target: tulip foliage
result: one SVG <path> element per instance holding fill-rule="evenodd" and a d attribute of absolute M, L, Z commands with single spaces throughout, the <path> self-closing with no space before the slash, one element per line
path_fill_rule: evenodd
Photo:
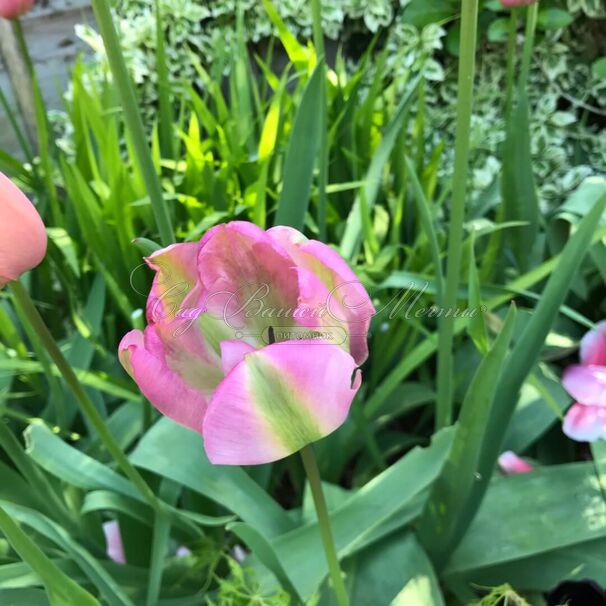
<path fill-rule="evenodd" d="M 53 141 L 50 122 L 40 113 L 40 157 L 0 150 L 0 604 L 20 606 L 139 605 L 182 606 L 383 605 L 428 606 L 511 603 L 541 604 L 584 589 L 597 596 L 606 582 L 606 340 L 604 294 L 606 271 L 606 178 L 597 170 L 548 215 L 536 191 L 527 118 L 534 109 L 527 93 L 538 7 L 532 2 L 502 2 L 511 7 L 508 81 L 503 83 L 503 170 L 494 183 L 472 188 L 467 159 L 481 143 L 473 129 L 473 63 L 477 1 L 470 0 L 462 10 L 459 68 L 457 139 L 433 146 L 424 129 L 430 82 L 413 62 L 394 78 L 379 36 L 353 65 L 321 39 L 318 1 L 309 9 L 314 42 L 297 40 L 270 0 L 260 3 L 275 28 L 267 48 L 246 46 L 243 19 L 236 19 L 233 52 L 206 71 L 191 52 L 200 83 L 168 84 L 161 14 L 171 6 L 157 2 L 158 117 L 154 123 L 142 123 L 131 84 L 133 63 L 123 61 L 106 1 L 92 2 L 112 71 L 104 80 L 90 79 L 84 60 L 74 64 L 64 117 L 68 127 Z M 442 160 L 454 152 L 455 175 L 444 173 Z M 20 141 L 25 142 L 17 115 L 10 113 Z"/>

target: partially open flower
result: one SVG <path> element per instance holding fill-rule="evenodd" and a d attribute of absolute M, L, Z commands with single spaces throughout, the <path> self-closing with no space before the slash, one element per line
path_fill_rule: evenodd
<path fill-rule="evenodd" d="M 32 204 L 14 183 L 0 172 L 0 288 L 9 282 L 18 278 L 23 273 L 37 266 L 45 256 L 47 244 L 47 237 L 44 225 L 38 213 Z"/>
<path fill-rule="evenodd" d="M 599 324 L 582 339 L 580 347 L 580 364 L 568 367 L 564 373 L 562 381 L 564 387 L 577 402 L 568 410 L 564 420 L 563 431 L 572 439 L 591 442 L 600 439 L 606 439 L 606 320 Z"/>
<path fill-rule="evenodd" d="M 200 242 L 177 244 L 152 254 L 146 261 L 156 273 L 147 306 L 148 325 L 144 332 L 131 330 L 120 343 L 120 361 L 152 404 L 172 419 L 203 434 L 205 450 L 213 464 L 259 464 L 280 459 L 331 433 L 345 421 L 352 401 L 362 381 L 358 367 L 367 357 L 367 333 L 374 309 L 366 291 L 341 257 L 327 245 L 308 239 L 292 228 L 278 227 L 264 231 L 251 223 L 234 222 L 211 229 Z"/>
<path fill-rule="evenodd" d="M 30 10 L 34 4 L 34 0 L 0 0 L 0 18 L 3 18 L 11 20 L 19 17 Z"/>

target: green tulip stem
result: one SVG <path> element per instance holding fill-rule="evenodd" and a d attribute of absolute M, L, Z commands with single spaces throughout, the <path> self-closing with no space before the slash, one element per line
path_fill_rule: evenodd
<path fill-rule="evenodd" d="M 450 207 L 450 225 L 448 239 L 447 268 L 443 304 L 444 309 L 448 312 L 439 322 L 436 418 L 436 425 L 438 429 L 451 424 L 453 415 L 453 347 L 455 314 L 461 268 L 461 263 L 464 235 L 463 230 L 469 166 L 470 134 L 472 112 L 479 0 L 465 0 L 461 5 L 461 26 L 456 125 L 452 197 Z"/>
<path fill-rule="evenodd" d="M 312 445 L 307 445 L 300 452 L 303 464 L 311 490 L 317 515 L 319 527 L 330 575 L 338 606 L 350 606 L 342 572 L 339 563 L 331 527 L 329 515 L 322 487 L 320 475 Z"/>
<path fill-rule="evenodd" d="M 123 451 L 110 432 L 103 419 L 79 381 L 76 375 L 64 356 L 34 304 L 28 292 L 18 280 L 9 283 L 14 299 L 33 329 L 36 333 L 40 341 L 54 362 L 57 368 L 80 405 L 84 414 L 96 431 L 109 452 L 116 461 L 124 473 L 136 487 L 144 498 L 153 509 L 159 509 L 160 503 L 141 475 L 130 462 Z"/>

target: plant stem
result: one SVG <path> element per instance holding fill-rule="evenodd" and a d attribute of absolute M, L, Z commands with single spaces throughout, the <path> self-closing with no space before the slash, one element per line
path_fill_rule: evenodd
<path fill-rule="evenodd" d="M 324 70 L 324 75 L 321 90 L 322 116 L 321 135 L 319 155 L 318 196 L 317 220 L 319 234 L 317 235 L 322 242 L 326 239 L 326 220 L 327 198 L 326 189 L 328 181 L 328 174 L 329 152 L 327 137 L 327 116 L 328 110 L 327 105 L 326 62 L 324 40 L 321 17 L 321 0 L 311 0 L 314 44 L 318 60 L 324 60 L 325 65 Z"/>
<path fill-rule="evenodd" d="M 478 13 L 478 0 L 463 0 L 462 5 L 459 71 L 458 78 L 458 97 L 456 125 L 454 171 L 448 249 L 448 256 L 446 282 L 444 296 L 444 307 L 447 312 L 441 319 L 439 329 L 436 422 L 436 427 L 441 428 L 452 423 L 452 395 L 454 312 L 456 307 L 461 261 L 468 171 L 469 149 L 469 135 L 472 112 Z"/>
<path fill-rule="evenodd" d="M 518 12 L 516 8 L 511 8 L 510 18 L 508 40 L 506 78 L 506 91 L 505 116 L 508 117 L 510 113 L 513 99 L 513 92 L 515 77 L 516 49 L 517 26 L 518 20 Z"/>
<path fill-rule="evenodd" d="M 79 381 L 76 375 L 64 356 L 35 306 L 24 286 L 18 280 L 9 283 L 13 296 L 40 340 L 54 362 L 65 381 L 80 405 L 88 420 L 95 429 L 108 450 L 126 475 L 137 488 L 150 506 L 154 509 L 160 508 L 160 503 L 143 478 L 130 462 L 108 429 L 103 419 Z"/>
<path fill-rule="evenodd" d="M 537 2 L 529 6 L 527 10 L 525 35 L 518 86 L 520 91 L 524 91 L 527 86 L 534 43 L 538 14 L 539 3 Z"/>
<path fill-rule="evenodd" d="M 171 219 L 164 200 L 161 184 L 155 169 L 138 106 L 135 90 L 126 66 L 107 0 L 91 0 L 108 59 L 112 74 L 122 101 L 126 126 L 130 133 L 137 161 L 148 192 L 161 241 L 165 247 L 174 242 L 174 237 Z"/>
<path fill-rule="evenodd" d="M 330 575 L 338 606 L 349 606 L 349 601 L 338 559 L 331 528 L 328 510 L 324 496 L 319 472 L 312 445 L 308 445 L 300 451 L 301 456 L 312 494 L 318 519 L 318 522 Z"/>

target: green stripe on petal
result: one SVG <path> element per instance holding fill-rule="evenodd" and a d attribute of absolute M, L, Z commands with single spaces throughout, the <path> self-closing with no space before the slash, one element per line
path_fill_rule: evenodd
<path fill-rule="evenodd" d="M 210 402 L 203 423 L 204 446 L 210 461 L 216 464 L 248 465 L 267 463 L 287 456 L 333 432 L 345 421 L 352 401 L 360 385 L 360 377 L 354 359 L 340 347 L 321 340 L 303 340 L 276 343 L 255 351 L 244 353 L 241 361 L 232 367 L 236 352 L 229 351 L 231 371 L 217 388 Z"/>
<path fill-rule="evenodd" d="M 252 399 L 259 411 L 267 420 L 274 434 L 287 450 L 294 453 L 308 444 L 321 439 L 323 435 L 318 422 L 309 411 L 309 406 L 305 401 L 307 394 L 296 392 L 296 386 L 289 379 L 276 368 L 271 367 L 261 356 L 246 355 L 244 363 L 248 366 L 251 395 Z"/>

